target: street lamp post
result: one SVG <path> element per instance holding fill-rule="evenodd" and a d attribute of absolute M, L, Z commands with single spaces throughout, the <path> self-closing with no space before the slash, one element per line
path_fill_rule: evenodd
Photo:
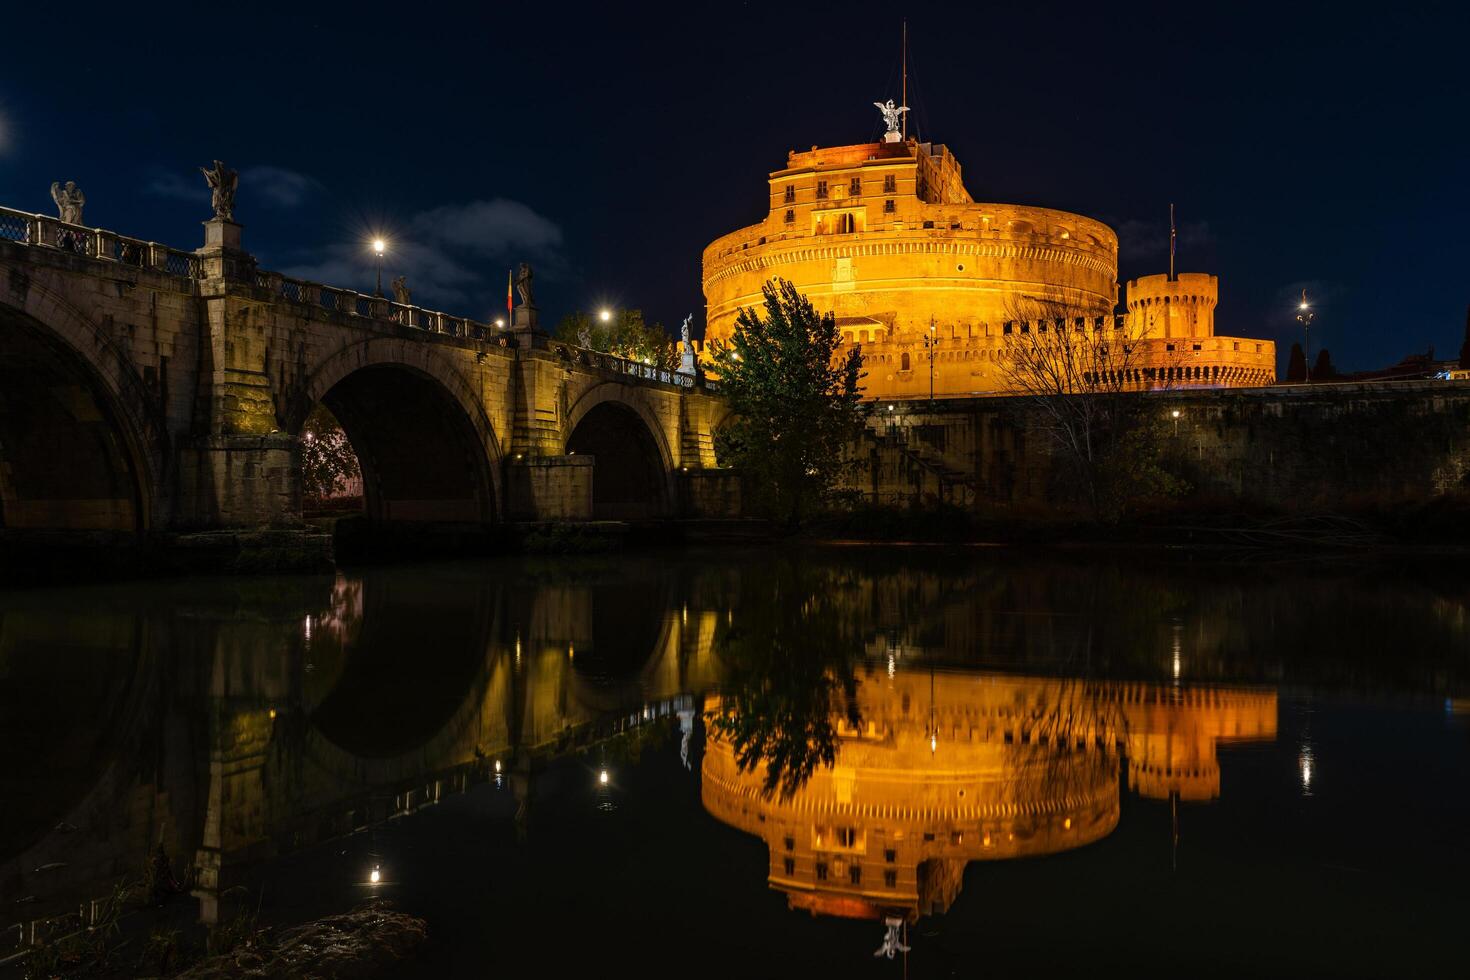
<path fill-rule="evenodd" d="M 1305 290 L 1303 290 L 1296 319 L 1304 326 L 1304 373 L 1305 383 L 1310 383 L 1310 326 L 1314 318 L 1314 314 L 1309 305 Z"/>
<path fill-rule="evenodd" d="M 375 296 L 380 297 L 383 295 L 382 290 L 382 262 L 386 244 L 384 240 L 380 238 L 375 238 L 372 243 L 373 250 L 375 254 L 377 270 L 377 274 Z"/>
<path fill-rule="evenodd" d="M 934 409 L 934 349 L 937 341 L 936 326 L 932 316 L 929 328 L 929 333 L 925 340 L 925 344 L 928 351 L 929 369 L 929 412 L 932 416 Z"/>

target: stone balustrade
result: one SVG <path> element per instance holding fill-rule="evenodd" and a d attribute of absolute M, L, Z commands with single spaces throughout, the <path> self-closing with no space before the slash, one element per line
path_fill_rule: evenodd
<path fill-rule="evenodd" d="M 206 274 L 199 255 L 107 231 L 64 223 L 56 218 L 0 207 L 0 239 L 27 245 L 36 245 L 191 279 L 204 279 Z M 501 346 L 511 345 L 511 330 L 479 321 L 342 288 L 296 279 L 267 270 L 252 270 L 254 285 L 277 298 L 329 312 L 392 322 L 428 333 L 478 340 L 498 340 Z M 639 379 L 685 388 L 699 387 L 715 390 L 715 383 L 657 366 L 539 336 L 517 342 L 555 351 L 579 364 Z"/>

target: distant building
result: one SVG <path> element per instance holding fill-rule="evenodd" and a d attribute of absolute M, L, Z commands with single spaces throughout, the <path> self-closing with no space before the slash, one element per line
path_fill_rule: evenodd
<path fill-rule="evenodd" d="M 1065 329 L 1106 330 L 1144 346 L 1134 361 L 1139 386 L 1238 386 L 1270 384 L 1275 381 L 1275 345 L 1269 340 L 1215 336 L 1218 279 L 1204 273 L 1147 276 L 1128 282 L 1126 315 L 1118 315 L 1117 237 L 1111 228 L 1091 218 L 1049 208 L 974 202 L 963 184 L 960 164 L 944 145 L 907 140 L 791 151 L 785 167 L 769 174 L 769 211 L 763 221 L 715 239 L 703 254 L 708 339 L 727 339 L 741 310 L 761 303 L 761 285 L 775 277 L 790 280 L 823 312 L 832 311 L 847 342 L 862 345 L 866 365 L 865 394 L 867 398 L 918 398 L 929 394 L 932 325 L 934 393 L 940 397 L 998 393 L 1005 387 L 999 363 L 1009 332 L 1058 327 L 1059 320 L 1034 320 L 1029 310 L 1067 310 Z"/>

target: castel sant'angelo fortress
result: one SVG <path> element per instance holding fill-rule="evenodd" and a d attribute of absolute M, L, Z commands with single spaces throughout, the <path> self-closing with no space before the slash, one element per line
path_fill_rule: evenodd
<path fill-rule="evenodd" d="M 703 251 L 703 288 L 707 306 L 707 340 L 727 339 L 741 310 L 762 303 L 761 287 L 772 278 L 789 280 L 822 312 L 832 312 L 847 343 L 861 345 L 865 366 L 864 395 L 871 399 L 927 397 L 932 343 L 934 395 L 964 397 L 1005 392 L 1004 351 L 1013 334 L 1058 327 L 1123 334 L 1134 351 L 1128 363 L 1131 384 L 1140 387 L 1228 387 L 1266 385 L 1275 381 L 1275 344 L 1268 340 L 1216 335 L 1213 318 L 1220 291 L 1217 276 L 1198 272 L 1146 276 L 1127 282 L 1125 312 L 1118 312 L 1118 237 L 1110 227 L 1092 218 L 1043 207 L 975 202 L 964 185 L 960 163 L 946 146 L 908 138 L 891 103 L 882 110 L 890 128 L 881 141 L 789 152 L 785 166 L 769 174 L 769 211 L 762 221 L 718 238 Z"/>

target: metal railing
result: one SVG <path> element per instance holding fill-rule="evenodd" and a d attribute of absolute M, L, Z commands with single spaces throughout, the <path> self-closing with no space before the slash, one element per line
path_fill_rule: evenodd
<path fill-rule="evenodd" d="M 191 279 L 202 278 L 200 259 L 192 253 L 171 249 L 160 244 L 122 236 L 110 231 L 69 224 L 54 218 L 0 207 L 0 239 L 28 245 L 36 245 L 74 254 Z"/>

